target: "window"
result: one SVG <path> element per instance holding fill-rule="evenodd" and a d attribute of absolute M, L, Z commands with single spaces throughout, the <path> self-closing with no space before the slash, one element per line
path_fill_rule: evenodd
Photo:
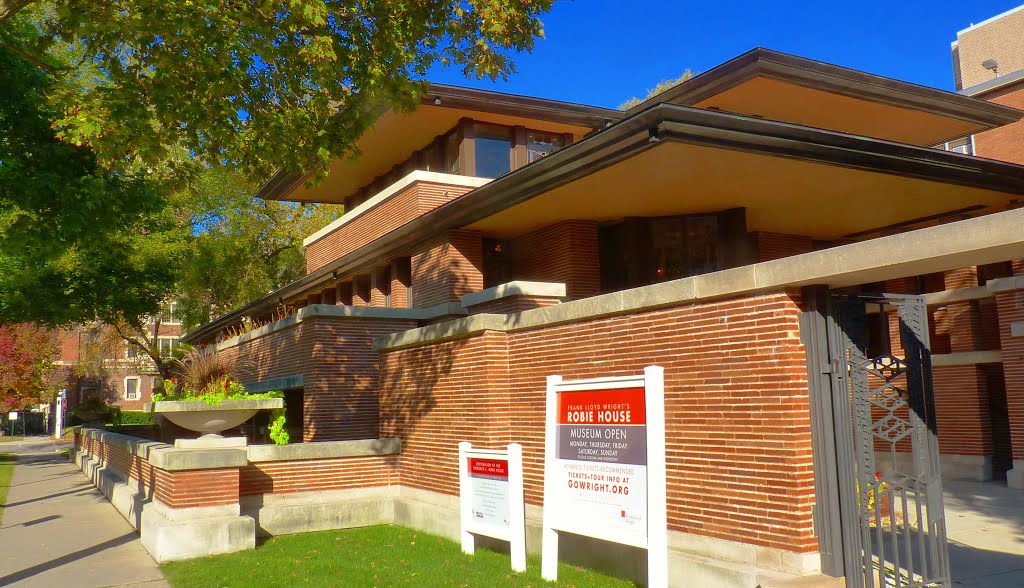
<path fill-rule="evenodd" d="M 166 357 L 170 356 L 178 345 L 178 337 L 164 337 L 162 336 L 158 338 L 158 348 L 161 356 Z"/>
<path fill-rule="evenodd" d="M 474 140 L 476 173 L 476 177 L 495 178 L 511 171 L 511 156 L 512 158 L 510 131 L 509 127 L 485 126 L 478 126 L 476 130 L 476 136 Z"/>
<path fill-rule="evenodd" d="M 131 344 L 126 345 L 125 353 L 126 359 L 131 360 L 137 359 L 143 355 L 142 351 L 136 346 Z"/>
<path fill-rule="evenodd" d="M 531 131 L 527 131 L 527 162 L 532 162 L 545 156 L 559 149 L 563 146 L 563 141 L 561 135 Z"/>
<path fill-rule="evenodd" d="M 944 144 L 945 150 L 962 154 L 973 155 L 973 136 L 969 136 L 964 138 L 949 142 Z"/>
<path fill-rule="evenodd" d="M 716 246 L 716 232 L 717 224 L 715 216 L 687 216 L 651 220 L 651 239 L 655 264 L 655 281 L 666 281 L 715 271 L 717 265 Z"/>
<path fill-rule="evenodd" d="M 162 323 L 171 325 L 180 324 L 180 319 L 177 314 L 177 305 L 174 301 L 163 306 L 160 317 Z"/>
<path fill-rule="evenodd" d="M 126 377 L 124 381 L 125 387 L 125 396 L 126 400 L 136 400 L 140 399 L 140 378 L 134 376 L 132 377 Z"/>

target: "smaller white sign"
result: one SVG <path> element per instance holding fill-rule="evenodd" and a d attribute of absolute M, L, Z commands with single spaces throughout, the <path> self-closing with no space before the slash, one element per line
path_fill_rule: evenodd
<path fill-rule="evenodd" d="M 459 444 L 461 524 L 462 547 L 465 553 L 472 554 L 475 550 L 474 533 L 510 542 L 513 570 L 523 572 L 526 568 L 525 523 L 525 509 L 523 493 L 522 449 L 520 444 L 510 444 L 506 450 L 474 449 L 470 443 L 463 442 Z"/>
<path fill-rule="evenodd" d="M 11 411 L 13 412 L 9 412 L 9 419 L 12 420 L 17 420 L 19 417 L 19 412 L 15 411 Z"/>

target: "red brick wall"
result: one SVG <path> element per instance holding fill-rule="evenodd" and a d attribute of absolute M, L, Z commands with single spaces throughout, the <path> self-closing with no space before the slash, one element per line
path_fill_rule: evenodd
<path fill-rule="evenodd" d="M 245 495 L 336 490 L 391 485 L 395 477 L 396 456 L 375 456 L 370 457 L 359 457 L 251 463 L 242 469 L 240 476 L 240 495 Z"/>
<path fill-rule="evenodd" d="M 758 261 L 768 261 L 814 251 L 813 239 L 806 236 L 761 232 L 755 232 L 754 237 L 758 255 Z"/>
<path fill-rule="evenodd" d="M 985 375 L 981 366 L 975 365 L 964 365 L 960 366 L 933 366 L 933 382 L 940 453 L 983 456 L 992 454 L 992 438 L 991 419 L 989 411 L 989 398 Z"/>
<path fill-rule="evenodd" d="M 427 307 L 442 303 L 458 301 L 463 295 L 483 289 L 483 253 L 481 234 L 471 231 L 456 230 L 448 232 L 435 238 L 412 257 L 411 263 L 413 299 L 412 306 L 419 308 Z"/>
<path fill-rule="evenodd" d="M 508 242 L 507 256 L 512 261 L 514 280 L 539 281 L 565 283 L 568 298 L 576 299 L 600 295 L 600 276 L 597 222 L 572 220 L 552 225 Z"/>
<path fill-rule="evenodd" d="M 993 159 L 997 159 L 1019 164 L 1024 164 L 1024 119 L 1007 125 L 978 134 L 974 136 L 975 152 L 977 156 Z M 1019 82 L 1011 86 L 981 96 L 981 98 L 1003 105 L 1020 109 L 1024 109 L 1024 82 Z M 1020 45 L 1024 48 L 1024 42 Z"/>
<path fill-rule="evenodd" d="M 411 320 L 310 317 L 292 327 L 283 329 L 228 349 L 224 353 L 240 353 L 251 358 L 256 366 L 256 381 L 298 374 L 304 375 L 303 442 L 377 438 L 378 434 L 379 406 L 376 392 L 378 357 L 372 346 L 375 337 L 413 328 L 417 325 Z"/>
<path fill-rule="evenodd" d="M 306 247 L 306 270 L 308 274 L 398 228 L 426 213 L 472 190 L 473 188 L 422 182 L 417 182 L 407 187 L 380 204 Z"/>
<path fill-rule="evenodd" d="M 546 376 L 554 373 L 573 378 L 638 374 L 644 366 L 655 364 L 666 367 L 666 391 L 669 528 L 673 530 L 801 552 L 817 550 L 811 524 L 811 510 L 814 500 L 811 440 L 805 359 L 798 328 L 799 303 L 785 293 L 673 308 L 509 334 L 489 333 L 474 338 L 382 353 L 381 363 L 382 427 L 384 434 L 402 436 L 401 484 L 451 494 L 458 493 L 455 444 L 463 440 L 486 446 L 514 440 L 524 445 L 526 497 L 530 504 L 542 504 L 542 468 Z"/>
<path fill-rule="evenodd" d="M 238 468 L 181 471 L 169 471 L 155 468 L 155 495 L 156 499 L 171 508 L 188 508 L 239 504 L 239 472 Z"/>
<path fill-rule="evenodd" d="M 1024 460 L 1024 337 L 1011 336 L 1011 323 L 1024 321 L 1024 290 L 1012 290 L 997 293 L 996 301 L 999 318 L 999 332 L 1001 340 L 1004 376 L 1014 460 Z"/>

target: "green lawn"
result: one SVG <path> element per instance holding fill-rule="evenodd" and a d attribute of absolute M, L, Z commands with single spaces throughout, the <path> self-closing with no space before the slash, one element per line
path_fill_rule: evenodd
<path fill-rule="evenodd" d="M 0 437 L 0 443 L 5 442 L 9 442 L 20 441 L 24 439 L 23 436 L 15 436 L 5 435 Z"/>
<path fill-rule="evenodd" d="M 16 457 L 14 454 L 6 453 L 0 453 L 0 522 L 2 522 L 3 516 L 3 505 L 5 504 Z"/>
<path fill-rule="evenodd" d="M 424 587 L 446 586 L 461 587 L 531 587 L 552 586 L 575 587 L 626 587 L 634 583 L 566 565 L 560 565 L 558 583 L 547 583 L 540 578 L 540 559 L 535 557 L 530 558 L 527 571 L 521 574 L 512 573 L 508 555 L 478 549 L 474 557 L 463 554 L 459 545 L 450 540 L 397 526 L 382 525 L 371 527 L 283 536 L 269 540 L 255 550 L 165 564 L 161 567 L 173 586 L 191 588 L 216 587 L 310 586 L 383 587 L 401 586 Z"/>

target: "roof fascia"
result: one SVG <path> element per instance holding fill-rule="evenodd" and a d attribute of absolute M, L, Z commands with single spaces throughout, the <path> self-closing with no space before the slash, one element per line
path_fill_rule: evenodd
<path fill-rule="evenodd" d="M 658 104 L 533 163 L 498 178 L 426 214 L 274 292 L 193 331 L 183 338 L 192 342 L 241 317 L 264 310 L 276 302 L 332 280 L 334 276 L 382 262 L 429 239 L 441 231 L 460 228 L 639 153 L 665 140 L 778 156 L 1024 195 L 1024 166 L 889 141 L 867 138 L 792 124 L 672 104 Z"/>
<path fill-rule="evenodd" d="M 431 83 L 421 100 L 420 104 L 495 114 L 519 116 L 547 122 L 556 122 L 599 130 L 625 117 L 625 113 L 620 110 L 471 88 Z M 265 199 L 281 199 L 311 177 L 313 172 L 300 174 L 278 171 L 260 187 L 256 196 Z"/>
<path fill-rule="evenodd" d="M 763 76 L 845 96 L 908 108 L 969 122 L 991 128 L 1011 123 L 1024 118 L 1024 111 L 954 93 L 855 70 L 768 49 L 756 48 L 685 82 L 630 109 L 627 114 L 633 114 L 658 103 L 671 102 L 687 105 L 695 104 L 754 77 Z"/>

